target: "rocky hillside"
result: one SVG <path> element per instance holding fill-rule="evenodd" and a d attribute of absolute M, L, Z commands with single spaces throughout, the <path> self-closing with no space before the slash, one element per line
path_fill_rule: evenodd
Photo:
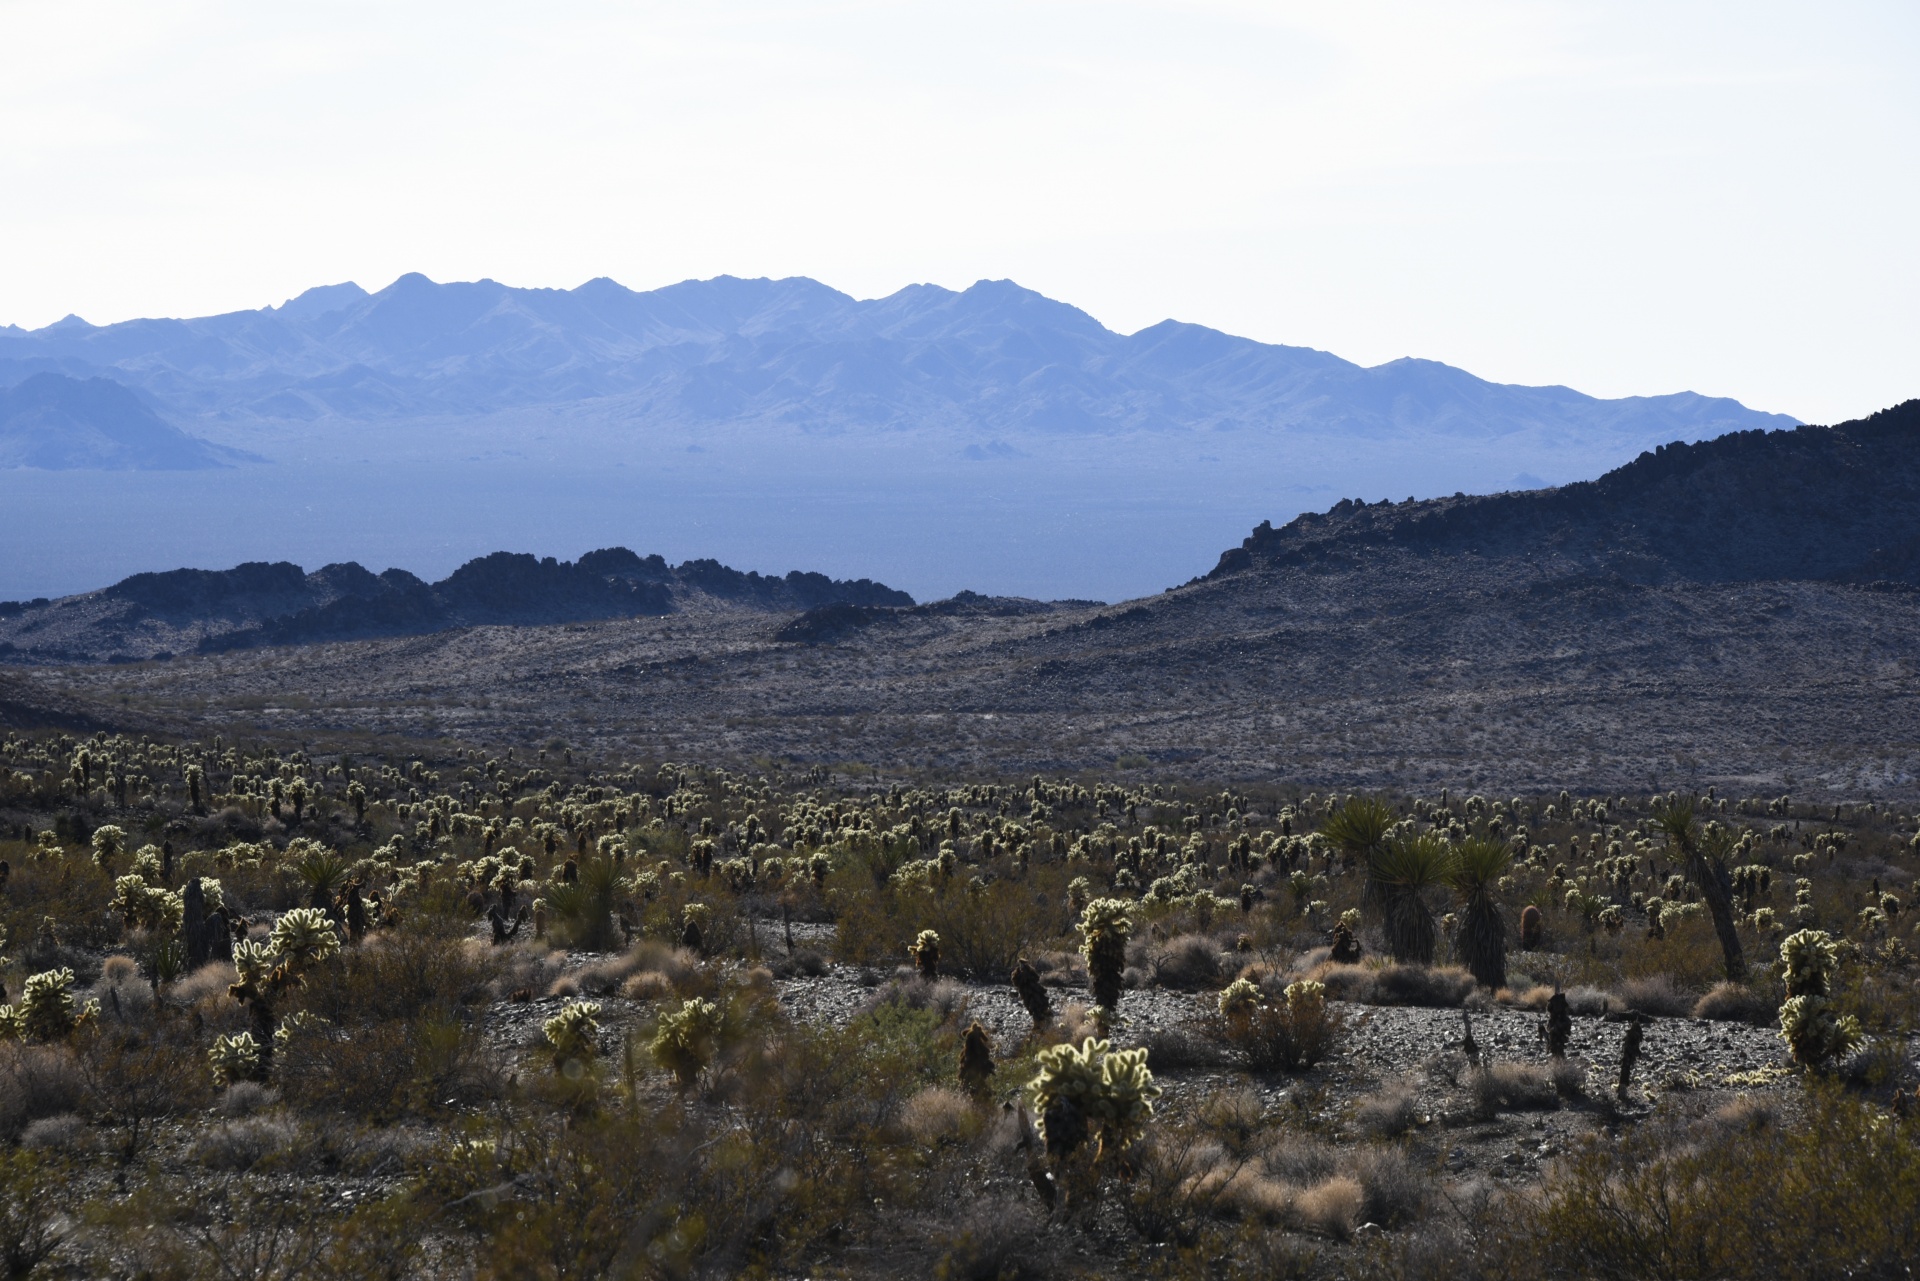
<path fill-rule="evenodd" d="M 376 575 L 356 563 L 332 564 L 309 574 L 291 563 L 250 562 L 225 571 L 187 569 L 135 575 L 101 591 L 52 601 L 0 602 L 0 660 L 22 663 L 126 661 L 252 648 L 431 633 L 454 628 L 504 624 L 528 626 L 668 614 L 683 608 L 709 606 L 796 612 L 834 604 L 857 608 L 911 606 L 912 597 L 868 580 L 841 581 L 797 570 L 781 578 L 734 570 L 713 560 L 688 561 L 674 568 L 658 555 L 641 557 L 623 547 L 590 552 L 572 563 L 501 551 L 469 562 L 436 584 L 395 568 Z"/>
<path fill-rule="evenodd" d="M 1826 796 L 1920 795 L 1920 603 L 1910 551 L 1920 533 L 1920 403 L 1852 424 L 1737 437 L 1658 452 L 1589 483 L 1536 493 L 1391 505 L 1354 505 L 1256 533 L 1209 574 L 1165 594 L 1112 606 L 971 597 L 901 609 L 859 600 L 779 618 L 736 609 L 558 627 L 477 629 L 432 637 L 223 654 L 128 668 L 18 669 L 35 703 L 182 729 L 252 717 L 262 732 L 458 733 L 480 742 L 530 743 L 565 719 L 569 740 L 679 759 L 697 754 L 1033 773 L 1097 768 L 1300 782 L 1304 786 L 1557 788 L 1570 778 L 1611 792 L 1687 785 Z"/>
<path fill-rule="evenodd" d="M 1920 399 L 1835 427 L 1738 432 L 1702 443 L 1665 445 L 1598 479 L 1548 490 L 1395 504 L 1342 501 L 1325 514 L 1304 514 L 1278 530 L 1264 523 L 1238 548 L 1223 554 L 1210 579 L 1255 569 L 1324 572 L 1367 563 L 1377 566 L 1397 552 L 1421 558 L 1466 556 L 1492 576 L 1538 578 L 1585 576 L 1642 586 L 1679 581 L 1710 583 L 1786 580 L 1920 585 Z"/>

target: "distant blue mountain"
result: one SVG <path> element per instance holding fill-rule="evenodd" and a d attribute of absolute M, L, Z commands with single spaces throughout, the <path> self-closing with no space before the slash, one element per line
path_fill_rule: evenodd
<path fill-rule="evenodd" d="M 40 371 L 10 388 L 0 387 L 0 467 L 28 467 L 51 470 L 83 469 L 180 471 L 230 466 L 243 455 L 201 441 L 168 424 L 126 387 L 107 378 L 77 379 L 58 373 Z"/>
<path fill-rule="evenodd" d="M 1315 349 L 1266 344 L 1171 319 L 1129 335 L 1010 281 L 982 281 L 960 292 L 921 284 L 862 301 L 812 280 L 712 278 L 640 293 L 600 278 L 570 290 L 512 288 L 490 281 L 440 284 L 413 273 L 372 294 L 349 282 L 311 289 L 276 307 L 191 319 L 145 319 L 98 327 L 74 316 L 35 331 L 0 326 L 0 388 L 40 375 L 112 380 L 140 404 L 150 440 L 165 426 L 205 439 L 149 448 L 72 446 L 48 467 L 203 466 L 210 448 L 245 450 L 273 466 L 166 472 L 0 469 L 0 507 L 12 515 L 10 558 L 0 558 L 0 596 L 55 596 L 149 569 L 262 560 L 404 563 L 436 576 L 507 544 L 569 559 L 594 546 L 648 545 L 684 561 L 710 557 L 767 571 L 806 562 L 845 579 L 876 578 L 930 599 L 971 587 L 999 595 L 1122 599 L 1188 580 L 1249 527 L 1357 496 L 1373 501 L 1551 486 L 1597 475 L 1664 443 L 1795 424 L 1791 418 L 1688 392 L 1604 401 L 1567 388 L 1500 385 L 1433 361 L 1406 359 L 1368 368 Z"/>
<path fill-rule="evenodd" d="M 1320 350 L 1258 343 L 1171 320 L 1127 336 L 1110 331 L 1084 312 L 1006 281 L 982 281 L 960 293 L 924 284 L 864 302 L 806 278 L 692 281 L 644 293 L 598 278 L 572 290 L 510 288 L 491 281 L 439 284 L 412 273 L 371 295 L 351 283 L 315 288 L 278 307 L 189 320 L 138 320 L 96 328 L 74 317 L 37 331 L 0 330 L 0 362 L 12 366 L 106 371 L 182 412 L 230 421 L 395 420 L 613 400 L 623 418 L 651 427 L 754 423 L 823 432 L 948 428 L 1016 448 L 1019 436 L 1208 430 L 1333 432 L 1366 440 L 1428 435 L 1484 439 L 1543 429 L 1664 440 L 1759 426 L 1792 426 L 1793 419 L 1690 393 L 1605 401 L 1564 388 L 1497 385 L 1445 365 L 1410 358 L 1367 369 Z"/>

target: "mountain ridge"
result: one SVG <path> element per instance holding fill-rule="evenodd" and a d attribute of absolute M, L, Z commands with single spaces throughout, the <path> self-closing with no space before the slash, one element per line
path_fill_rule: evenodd
<path fill-rule="evenodd" d="M 409 272 L 373 294 L 350 283 L 313 288 L 277 307 L 190 319 L 137 319 L 97 328 L 73 318 L 37 331 L 0 330 L 0 363 L 79 361 L 141 387 L 183 413 L 238 421 L 463 413 L 624 397 L 641 417 L 686 423 L 745 418 L 849 430 L 934 425 L 1069 432 L 1313 426 L 1377 432 L 1414 422 L 1485 435 L 1558 420 L 1586 423 L 1624 412 L 1677 435 L 1793 421 L 1692 392 L 1607 402 L 1562 388 L 1491 383 L 1441 363 L 1407 358 L 1367 368 L 1313 348 L 1262 343 L 1172 319 L 1127 335 L 1108 330 L 1088 313 L 1005 280 L 983 280 L 961 291 L 916 284 L 879 299 L 860 300 L 805 277 L 750 280 L 726 276 L 634 292 L 602 276 L 571 290 L 513 288 L 491 280 L 443 283 Z"/>
<path fill-rule="evenodd" d="M 686 608 L 714 607 L 767 611 L 804 610 L 835 603 L 860 608 L 912 606 L 912 596 L 867 579 L 841 580 L 796 569 L 782 578 L 735 570 L 709 558 L 671 566 L 658 554 L 643 557 L 617 546 L 589 552 L 572 562 L 504 551 L 471 560 L 434 584 L 398 568 L 375 574 L 354 562 L 330 564 L 310 573 L 289 562 L 246 562 L 227 570 L 182 569 L 136 574 L 97 591 L 56 600 L 0 601 L 0 662 L 49 663 L 170 659 L 178 652 L 219 653 L 242 649 L 425 634 L 473 626 L 531 626 L 672 614 Z"/>

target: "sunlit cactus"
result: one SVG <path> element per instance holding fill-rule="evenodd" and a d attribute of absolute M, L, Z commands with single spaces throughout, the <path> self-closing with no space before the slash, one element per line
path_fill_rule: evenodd
<path fill-rule="evenodd" d="M 542 1029 L 557 1069 L 589 1060 L 597 1054 L 597 1040 L 600 1029 L 598 1018 L 602 1008 L 597 1002 L 568 1001 L 556 1015 L 543 1023 Z"/>
<path fill-rule="evenodd" d="M 723 1025 L 722 1012 L 714 1002 L 699 997 L 684 1002 L 680 1008 L 661 1017 L 649 1049 L 656 1062 L 673 1074 L 682 1088 L 690 1088 L 714 1059 Z"/>
<path fill-rule="evenodd" d="M 1112 1050 L 1110 1041 L 1087 1038 L 1078 1048 L 1070 1043 L 1048 1048 L 1038 1055 L 1038 1073 L 1027 1088 L 1049 1154 L 1068 1157 L 1090 1139 L 1096 1143 L 1095 1160 L 1116 1155 L 1141 1134 L 1153 1116 L 1153 1103 L 1161 1094 L 1147 1065 L 1147 1049 Z"/>
<path fill-rule="evenodd" d="M 0 1005 L 0 1035 L 37 1042 L 51 1042 L 67 1039 L 78 1027 L 98 1016 L 99 1003 L 91 1000 L 83 1007 L 78 1005 L 70 991 L 76 977 L 71 969 L 63 967 L 29 976 L 25 981 L 20 1002 L 16 1005 Z"/>
<path fill-rule="evenodd" d="M 940 939 L 938 933 L 932 930 L 922 930 L 908 949 L 908 953 L 921 977 L 930 980 L 938 979 L 940 952 Z"/>
<path fill-rule="evenodd" d="M 239 1081 L 259 1080 L 263 1073 L 264 1062 L 260 1045 L 249 1030 L 235 1034 L 219 1036 L 213 1043 L 208 1052 L 208 1060 L 215 1086 L 223 1088 Z"/>
<path fill-rule="evenodd" d="M 1095 1004 L 1106 1011 L 1116 1010 L 1123 988 L 1126 946 L 1133 927 L 1129 904 L 1124 900 L 1105 898 L 1090 902 L 1082 914 L 1079 929 L 1083 936 L 1083 953 L 1087 966 Z"/>
<path fill-rule="evenodd" d="M 284 913 L 275 924 L 268 945 L 280 962 L 286 965 L 290 976 L 297 978 L 314 964 L 336 953 L 340 946 L 339 936 L 325 913 L 315 908 L 297 908 Z"/>
<path fill-rule="evenodd" d="M 1861 1026 L 1855 1016 L 1836 1016 L 1829 1003 L 1831 982 L 1839 951 L 1837 943 L 1824 931 L 1802 930 L 1788 936 L 1781 944 L 1780 965 L 1788 996 L 1779 1011 L 1780 1027 L 1793 1059 L 1804 1067 L 1818 1068 L 1852 1051 L 1862 1040 Z"/>
<path fill-rule="evenodd" d="M 104 871 L 111 871 L 115 861 L 125 849 L 126 832 L 117 825 L 107 824 L 94 830 L 91 840 L 94 862 Z"/>

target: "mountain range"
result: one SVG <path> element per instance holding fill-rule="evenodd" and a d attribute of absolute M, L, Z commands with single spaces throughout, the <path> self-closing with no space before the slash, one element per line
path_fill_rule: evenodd
<path fill-rule="evenodd" d="M 189 320 L 137 320 L 96 328 L 74 316 L 39 331 L 0 330 L 0 359 L 14 369 L 109 371 L 191 417 L 257 421 L 467 415 L 616 398 L 635 424 L 700 427 L 751 422 L 817 432 L 954 428 L 985 437 L 1188 430 L 1332 429 L 1362 439 L 1409 430 L 1483 438 L 1548 427 L 1591 432 L 1627 431 L 1670 439 L 1789 420 L 1690 392 L 1606 402 L 1563 388 L 1494 385 L 1438 362 L 1405 359 L 1368 369 L 1314 349 L 1264 344 L 1171 319 L 1128 336 L 1111 332 L 1083 311 L 1005 281 L 982 281 L 961 292 L 920 284 L 864 302 L 809 279 L 693 281 L 641 293 L 601 277 L 572 290 L 516 289 L 492 281 L 440 284 L 410 273 L 373 295 L 350 283 L 312 289 L 279 307 Z"/>
<path fill-rule="evenodd" d="M 842 576 L 876 576 L 925 597 L 967 588 L 1036 596 L 1131 596 L 1163 587 L 1263 515 L 1291 515 L 1348 495 L 1376 499 L 1536 488 L 1596 474 L 1656 445 L 1795 421 L 1692 392 L 1608 400 L 1564 388 L 1497 384 L 1437 362 L 1406 358 L 1367 368 L 1314 348 L 1266 344 L 1171 319 L 1127 335 L 1011 281 L 982 281 L 960 292 L 925 284 L 862 301 L 809 279 L 692 281 L 641 293 L 600 278 L 570 290 L 514 288 L 491 281 L 440 284 L 413 273 L 372 294 L 350 283 L 314 288 L 279 306 L 194 319 L 143 319 L 96 327 L 74 316 L 41 329 L 0 328 L 0 381 L 56 390 L 73 444 L 55 449 L 0 420 L 0 501 L 23 516 L 21 555 L 0 570 L 0 595 L 66 595 L 111 575 L 264 557 L 311 564 L 380 557 L 437 576 L 502 545 L 494 510 L 513 508 L 523 547 L 568 558 L 591 546 L 650 545 L 679 560 L 708 556 L 751 567 L 798 560 Z M 171 435 L 168 447 L 103 449 L 84 443 L 109 425 L 86 417 L 102 378 L 125 387 Z M 97 468 L 188 465 L 204 470 L 153 476 Z M 76 506 L 103 513 L 80 529 L 61 527 Z M 214 519 L 181 526 L 182 508 Z"/>

